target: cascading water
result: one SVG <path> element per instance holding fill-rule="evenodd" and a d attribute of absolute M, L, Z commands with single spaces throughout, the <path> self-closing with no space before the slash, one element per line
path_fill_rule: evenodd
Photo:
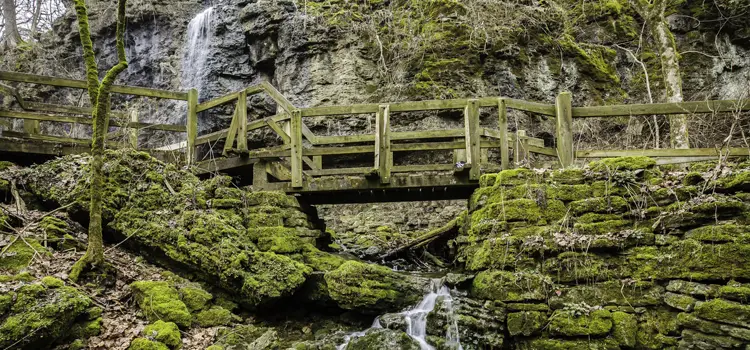
<path fill-rule="evenodd" d="M 449 325 L 445 335 L 446 339 L 446 344 L 456 350 L 463 350 L 460 342 L 456 318 L 453 313 L 452 304 L 452 299 L 449 288 L 444 285 L 441 279 L 431 279 L 430 292 L 424 296 L 420 303 L 415 306 L 411 309 L 400 313 L 405 319 L 407 326 L 406 333 L 418 342 L 421 350 L 434 350 L 435 348 L 426 342 L 426 335 L 427 317 L 429 313 L 433 311 L 438 298 L 442 298 L 443 305 L 448 315 Z M 344 350 L 351 340 L 366 335 L 368 329 L 382 328 L 377 317 L 370 328 L 360 332 L 355 332 L 346 336 L 343 344 L 337 346 L 337 350 Z"/>
<path fill-rule="evenodd" d="M 181 84 L 183 89 L 197 88 L 200 94 L 206 63 L 208 57 L 213 36 L 212 23 L 214 8 L 209 7 L 194 17 L 188 24 L 187 37 L 185 52 L 182 63 L 182 75 Z"/>

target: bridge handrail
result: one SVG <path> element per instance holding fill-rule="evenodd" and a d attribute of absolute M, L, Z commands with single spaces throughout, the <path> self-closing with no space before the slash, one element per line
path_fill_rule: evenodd
<path fill-rule="evenodd" d="M 647 155 L 657 157 L 706 157 L 718 154 L 749 155 L 750 151 L 744 148 L 731 148 L 613 150 L 573 150 L 572 120 L 581 118 L 735 112 L 750 111 L 750 99 L 578 107 L 573 107 L 570 93 L 559 93 L 553 105 L 504 97 L 492 97 L 323 106 L 298 108 L 266 80 L 259 83 L 198 104 L 198 91 L 194 89 L 184 92 L 119 85 L 112 87 L 115 93 L 188 101 L 187 121 L 185 125 L 174 125 L 139 123 L 135 115 L 113 110 L 113 117 L 130 118 L 126 123 L 113 118 L 110 125 L 130 129 L 150 129 L 188 133 L 185 141 L 158 148 L 157 151 L 184 150 L 189 164 L 195 163 L 195 149 L 199 145 L 225 138 L 224 151 L 249 155 L 252 159 L 291 158 L 291 169 L 285 170 L 277 164 L 266 169 L 270 173 L 290 179 L 293 187 L 301 187 L 305 177 L 366 172 L 377 176 L 383 184 L 389 183 L 391 172 L 450 170 L 453 164 L 437 164 L 414 166 L 393 166 L 393 152 L 449 150 L 462 150 L 470 180 L 477 180 L 483 168 L 492 167 L 486 160 L 486 149 L 497 148 L 500 154 L 500 168 L 510 168 L 510 149 L 515 152 L 514 160 L 525 159 L 530 152 L 556 157 L 563 167 L 571 165 L 575 158 L 587 158 L 632 155 Z M 390 126 L 393 113 L 435 110 L 464 110 L 464 128 L 437 130 L 391 132 Z M 20 100 L 24 111 L 0 110 L 0 116 L 36 121 L 49 121 L 91 124 L 91 119 L 73 116 L 91 114 L 91 108 L 26 102 Z M 335 136 L 315 135 L 303 122 L 304 118 L 349 116 L 359 114 L 375 115 L 375 132 L 371 134 Z M 523 130 L 518 130 L 515 135 L 508 132 L 507 113 L 509 109 L 555 117 L 556 148 L 547 148 L 541 139 L 527 137 Z M 198 136 L 198 113 L 235 102 L 234 114 L 229 128 Z M 0 80 L 85 89 L 86 81 L 0 71 Z M 343 169 L 322 169 L 321 156 L 375 153 L 375 166 Z M 277 115 L 247 122 L 247 96 L 265 92 L 280 107 Z M 248 150 L 247 133 L 267 126 L 282 139 L 284 145 L 261 150 Z M 479 126 L 479 109 L 485 107 L 498 108 L 498 129 L 491 129 Z M 86 139 L 72 139 L 29 133 L 11 133 L 16 137 L 83 144 Z M 392 141 L 419 141 L 423 143 L 396 143 Z M 307 140 L 312 147 L 303 148 L 303 140 Z M 310 170 L 303 171 L 305 164 Z"/>

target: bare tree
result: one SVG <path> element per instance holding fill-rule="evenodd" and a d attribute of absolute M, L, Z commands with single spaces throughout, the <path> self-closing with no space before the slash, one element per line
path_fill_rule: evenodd
<path fill-rule="evenodd" d="M 102 233 L 102 195 L 104 176 L 103 172 L 104 154 L 104 143 L 109 119 L 111 87 L 119 74 L 126 69 L 128 65 L 125 52 L 124 38 L 125 26 L 125 10 L 126 0 L 118 0 L 116 39 L 116 44 L 118 63 L 107 71 L 103 80 L 100 82 L 98 76 L 98 68 L 94 52 L 88 21 L 88 15 L 84 0 L 75 0 L 75 6 L 79 27 L 79 33 L 83 51 L 90 102 L 93 106 L 93 139 L 91 149 L 93 159 L 91 167 L 90 215 L 87 252 L 73 267 L 69 276 L 71 280 L 76 281 L 81 273 L 88 268 L 96 269 L 104 266 L 103 238 Z"/>
<path fill-rule="evenodd" d="M 672 4 L 672 0 L 630 0 L 633 7 L 643 19 L 650 31 L 654 46 L 659 56 L 664 79 L 666 98 L 667 102 L 683 102 L 682 84 L 678 53 L 675 41 L 666 19 L 666 13 Z M 673 148 L 689 148 L 687 114 L 671 115 L 669 119 L 671 144 Z"/>
<path fill-rule="evenodd" d="M 3 0 L 2 6 L 2 10 L 4 21 L 3 35 L 0 41 L 0 51 L 2 51 L 15 48 L 19 43 L 23 42 L 18 30 L 16 12 L 16 5 L 14 0 Z"/>

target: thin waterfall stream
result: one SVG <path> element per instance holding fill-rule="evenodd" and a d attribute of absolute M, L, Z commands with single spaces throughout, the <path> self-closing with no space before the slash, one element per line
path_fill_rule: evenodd
<path fill-rule="evenodd" d="M 208 57 L 213 36 L 213 19 L 214 7 L 209 7 L 197 15 L 189 22 L 187 32 L 187 40 L 182 63 L 182 71 L 181 84 L 184 89 L 195 88 L 200 92 L 203 81 L 203 74 Z"/>
<path fill-rule="evenodd" d="M 398 313 L 404 317 L 407 326 L 405 330 L 408 335 L 419 343 L 421 350 L 434 350 L 435 348 L 426 341 L 427 329 L 427 317 L 434 309 L 438 298 L 443 297 L 444 307 L 448 309 L 449 319 L 449 326 L 446 332 L 445 337 L 447 344 L 458 350 L 463 350 L 459 338 L 457 322 L 454 316 L 452 306 L 452 299 L 449 288 L 444 284 L 442 279 L 432 279 L 430 285 L 430 290 L 419 303 L 409 310 Z M 368 330 L 382 328 L 378 318 L 376 318 L 371 327 L 365 330 L 352 333 L 346 336 L 344 342 L 337 346 L 337 350 L 344 350 L 351 340 L 364 336 Z"/>

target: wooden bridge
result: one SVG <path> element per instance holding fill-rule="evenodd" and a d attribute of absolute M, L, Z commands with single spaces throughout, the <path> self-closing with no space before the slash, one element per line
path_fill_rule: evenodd
<path fill-rule="evenodd" d="M 575 151 L 572 128 L 574 118 L 612 117 L 739 112 L 750 110 L 750 100 L 704 101 L 676 103 L 642 104 L 589 107 L 572 107 L 570 93 L 560 93 L 554 105 L 500 97 L 492 97 L 298 108 L 266 81 L 209 101 L 198 102 L 198 91 L 179 92 L 119 85 L 113 87 L 113 93 L 187 102 L 186 124 L 174 125 L 142 123 L 134 112 L 112 111 L 107 147 L 135 147 L 149 152 L 158 158 L 188 165 L 196 174 L 225 173 L 238 175 L 258 189 L 283 191 L 305 196 L 310 203 L 336 203 L 467 198 L 483 173 L 494 172 L 524 163 L 531 154 L 543 155 L 561 167 L 569 166 L 578 158 L 595 158 L 639 155 L 663 158 L 665 163 L 715 158 L 720 155 L 749 156 L 749 148 L 729 148 L 606 150 Z M 88 152 L 90 140 L 47 135 L 40 132 L 40 121 L 62 123 L 91 124 L 91 108 L 25 102 L 16 89 L 0 84 L 0 92 L 15 97 L 18 108 L 0 108 L 0 118 L 23 119 L 24 132 L 2 131 L 0 138 L 0 153 L 59 155 Z M 453 129 L 410 131 L 391 131 L 392 120 L 404 114 L 424 111 L 463 111 L 463 127 Z M 315 135 L 304 123 L 311 118 L 334 118 L 345 116 L 375 117 L 374 133 L 338 136 Z M 554 147 L 546 147 L 543 140 L 527 136 L 523 130 L 509 133 L 507 111 L 511 109 L 554 118 L 556 129 Z M 86 81 L 0 71 L 0 81 L 85 89 Z M 228 104 L 235 105 L 230 128 L 198 136 L 198 126 L 202 118 L 211 118 L 210 111 Z M 439 151 L 452 153 L 451 161 L 438 164 L 394 165 L 393 154 L 400 152 L 426 152 Z M 248 121 L 248 96 L 266 93 L 277 105 L 278 115 Z M 186 134 L 183 141 L 148 149 L 139 144 L 139 133 L 145 130 Z M 372 166 L 324 168 L 324 157 L 373 154 Z M 281 139 L 280 144 L 261 148 L 248 148 L 248 133 L 265 127 Z M 481 126 L 479 117 L 482 107 L 492 109 L 497 115 L 497 127 Z M 201 150 L 222 140 L 224 145 L 220 156 L 199 161 L 198 153 L 214 156 L 217 152 Z M 496 150 L 498 160 L 490 162 L 489 150 Z M 125 136 L 127 142 L 114 142 L 115 136 Z"/>

